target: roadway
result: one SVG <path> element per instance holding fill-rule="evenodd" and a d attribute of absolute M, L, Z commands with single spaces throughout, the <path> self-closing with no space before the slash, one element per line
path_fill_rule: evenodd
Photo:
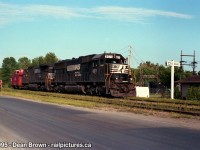
<path fill-rule="evenodd" d="M 188 122 L 188 120 L 180 119 L 161 118 L 152 116 L 148 116 L 130 113 L 102 111 L 80 108 L 69 106 L 62 106 L 25 100 L 14 98 L 0 96 L 0 149 L 7 144 L 9 149 L 27 149 L 27 144 L 35 144 L 35 149 L 41 149 L 36 147 L 40 144 L 46 144 L 46 149 L 58 149 L 58 143 L 63 144 L 79 144 L 83 144 L 83 146 L 88 146 L 92 145 L 92 148 L 80 148 L 83 149 L 108 150 L 185 150 L 199 150 L 200 146 L 200 120 L 192 120 Z"/>

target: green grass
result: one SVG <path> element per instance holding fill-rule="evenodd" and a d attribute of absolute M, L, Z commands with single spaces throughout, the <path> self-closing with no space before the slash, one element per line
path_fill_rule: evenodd
<path fill-rule="evenodd" d="M 4 88 L 1 92 L 1 95 L 7 95 L 11 96 L 24 98 L 29 99 L 36 101 L 46 102 L 51 103 L 62 105 L 70 105 L 95 109 L 112 110 L 118 111 L 122 111 L 138 113 L 146 114 L 150 115 L 163 114 L 163 112 L 167 113 L 170 116 L 178 118 L 186 117 L 195 118 L 200 118 L 200 101 L 173 100 L 164 98 L 141 98 L 131 97 L 123 99 L 121 98 L 109 98 L 93 96 L 78 95 L 59 93 L 42 92 L 38 91 L 20 90 L 16 90 L 8 88 Z"/>

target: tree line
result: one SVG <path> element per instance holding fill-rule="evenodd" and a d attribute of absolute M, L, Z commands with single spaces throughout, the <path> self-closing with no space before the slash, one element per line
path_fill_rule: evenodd
<path fill-rule="evenodd" d="M 166 66 L 152 63 L 149 61 L 145 61 L 147 62 L 140 63 L 140 64 L 136 69 L 132 69 L 132 75 L 134 78 L 136 84 L 141 85 L 141 84 L 158 83 L 163 85 L 166 87 L 170 87 L 171 81 L 171 68 L 169 65 L 168 67 Z M 193 72 L 191 71 L 184 70 L 184 68 L 180 67 L 175 67 L 175 71 L 174 78 L 175 81 L 189 77 L 193 75 Z M 200 71 L 195 75 L 200 75 Z"/>
<path fill-rule="evenodd" d="M 141 63 L 137 68 L 133 68 L 131 69 L 132 77 L 133 77 L 136 84 L 137 85 L 153 83 L 159 83 L 167 87 L 170 87 L 171 79 L 171 69 L 172 68 L 161 65 L 152 63 L 148 61 Z M 52 52 L 48 52 L 45 56 L 41 56 L 34 58 L 31 61 L 30 59 L 26 57 L 22 57 L 17 60 L 13 57 L 7 57 L 3 59 L 2 68 L 0 68 L 0 79 L 3 80 L 4 85 L 9 84 L 10 82 L 10 78 L 14 70 L 21 69 L 26 69 L 29 67 L 33 67 L 38 66 L 42 64 L 52 64 L 58 61 L 58 57 Z M 175 81 L 181 79 L 183 79 L 187 77 L 192 76 L 192 71 L 184 71 L 184 69 L 183 68 L 175 67 Z M 142 77 L 146 76 L 146 78 Z M 200 72 L 197 73 L 200 74 Z M 154 78 L 151 77 L 153 76 Z"/>
<path fill-rule="evenodd" d="M 53 52 L 49 52 L 44 56 L 40 56 L 32 59 L 32 60 L 26 57 L 22 57 L 18 59 L 18 61 L 13 57 L 7 57 L 3 59 L 2 68 L 0 68 L 0 79 L 3 80 L 3 85 L 8 85 L 10 82 L 10 78 L 14 71 L 14 70 L 21 69 L 27 69 L 29 67 L 34 67 L 38 66 L 42 64 L 52 64 L 58 61 L 58 57 Z"/>

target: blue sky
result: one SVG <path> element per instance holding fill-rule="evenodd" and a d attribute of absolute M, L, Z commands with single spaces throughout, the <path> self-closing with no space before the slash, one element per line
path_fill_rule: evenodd
<path fill-rule="evenodd" d="M 133 67 L 137 67 L 142 61 L 150 61 L 154 63 L 164 64 L 166 60 L 173 60 L 180 61 L 180 53 L 182 49 L 184 54 L 193 54 L 193 51 L 196 50 L 196 59 L 200 64 L 200 1 L 196 0 L 47 0 L 0 0 L 0 65 L 2 62 L 3 58 L 12 56 L 17 59 L 21 57 L 25 56 L 31 59 L 39 56 L 43 56 L 48 52 L 53 52 L 57 55 L 59 59 L 66 59 L 83 55 L 107 52 L 117 52 L 121 53 L 127 58 L 130 44 L 133 48 Z M 200 71 L 200 66 L 199 64 L 196 71 Z M 187 58 L 187 61 L 192 61 L 192 58 Z M 186 70 L 193 70 L 187 67 Z"/>

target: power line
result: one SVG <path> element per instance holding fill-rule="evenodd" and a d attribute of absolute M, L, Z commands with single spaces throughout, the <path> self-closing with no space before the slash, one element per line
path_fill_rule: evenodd
<path fill-rule="evenodd" d="M 138 52 L 134 51 L 137 56 L 140 60 L 140 61 L 144 63 L 144 62 L 141 58 L 137 53 Z"/>
<path fill-rule="evenodd" d="M 134 59 L 139 66 L 140 64 L 138 59 L 136 59 L 138 58 L 133 55 Z"/>
<path fill-rule="evenodd" d="M 123 50 L 129 47 L 130 46 L 124 46 L 126 47 L 120 49 L 115 53 L 118 53 Z"/>
<path fill-rule="evenodd" d="M 136 62 L 139 66 L 142 61 L 142 63 L 146 62 L 144 61 L 143 60 L 135 50 L 129 45 L 127 46 L 126 46 L 116 51 L 116 53 L 119 53 L 119 51 L 122 55 L 126 53 L 127 54 L 129 54 L 130 50 L 130 46 L 132 49 L 133 56 L 132 54 L 132 56 L 135 62 Z"/>
<path fill-rule="evenodd" d="M 128 50 L 124 51 L 120 54 L 128 53 L 130 51 Z"/>

